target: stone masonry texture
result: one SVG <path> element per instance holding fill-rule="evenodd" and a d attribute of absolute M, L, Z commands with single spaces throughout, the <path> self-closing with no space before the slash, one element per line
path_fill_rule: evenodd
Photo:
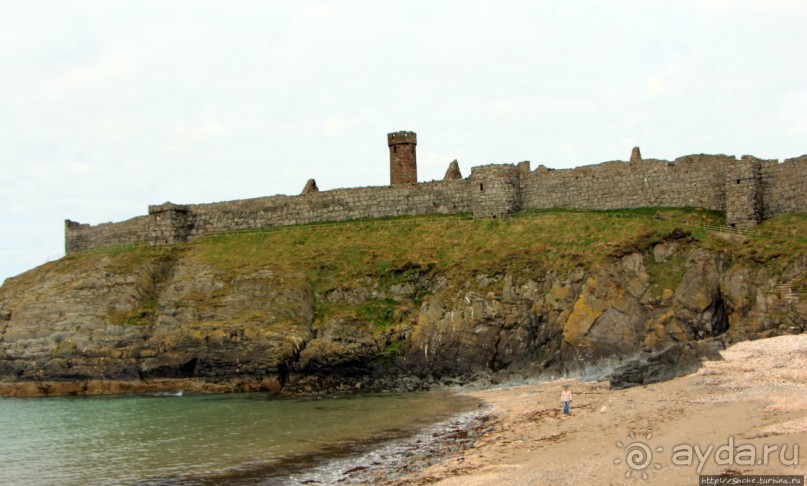
<path fill-rule="evenodd" d="M 314 192 L 319 192 L 319 190 L 317 185 L 315 179 L 309 179 L 306 183 L 303 189 L 301 194 L 308 194 Z"/>
<path fill-rule="evenodd" d="M 462 177 L 458 162 L 455 158 L 449 165 L 444 175 L 443 180 L 447 181 L 452 180 L 458 180 L 462 179 Z"/>
<path fill-rule="evenodd" d="M 402 184 L 417 183 L 416 151 L 417 137 L 414 132 L 402 131 L 388 134 L 388 144 L 390 152 L 390 184 L 395 185 Z"/>
<path fill-rule="evenodd" d="M 633 147 L 629 161 L 633 163 L 634 162 L 638 162 L 642 160 L 641 152 L 639 147 L 638 146 L 634 147 Z"/>
<path fill-rule="evenodd" d="M 765 219 L 791 212 L 807 212 L 807 155 L 779 162 L 747 156 L 705 155 L 683 156 L 673 161 L 642 159 L 631 162 L 616 161 L 569 169 L 552 170 L 543 166 L 531 171 L 528 162 L 473 167 L 470 176 L 464 179 L 416 183 L 408 177 L 392 178 L 390 186 L 354 188 L 305 193 L 298 196 L 275 196 L 197 205 L 162 204 L 148 207 L 148 214 L 117 223 L 105 223 L 93 226 L 66 220 L 65 225 L 65 248 L 67 253 L 100 247 L 137 243 L 156 245 L 185 242 L 207 234 L 321 222 L 414 215 L 471 213 L 476 217 L 502 217 L 519 210 L 561 208 L 602 210 L 647 207 L 696 207 L 727 212 L 727 224 L 739 227 L 752 226 Z M 416 139 L 411 131 L 388 134 L 393 162 L 393 146 L 411 148 L 413 165 Z"/>

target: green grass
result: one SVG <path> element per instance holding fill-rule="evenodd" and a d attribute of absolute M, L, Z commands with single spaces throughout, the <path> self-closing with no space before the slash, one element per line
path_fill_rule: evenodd
<path fill-rule="evenodd" d="M 315 328 L 328 319 L 341 318 L 364 321 L 378 332 L 406 323 L 429 293 L 429 287 L 416 284 L 438 274 L 447 277 L 449 290 L 479 285 L 476 275 L 511 275 L 518 279 L 542 278 L 549 271 L 563 273 L 575 268 L 595 269 L 609 264 L 621 255 L 647 250 L 676 228 L 687 228 L 697 236 L 701 223 L 718 224 L 723 222 L 723 214 L 693 209 L 645 208 L 618 212 L 554 210 L 525 212 L 506 219 L 403 218 L 292 227 L 273 231 L 209 236 L 183 246 L 183 257 L 214 270 L 225 280 L 262 268 L 269 268 L 296 285 L 303 280 L 321 297 L 316 303 Z M 370 284 L 381 296 L 351 307 L 342 301 L 333 302 L 323 297 L 333 290 L 349 291 Z M 682 278 L 672 264 L 651 269 L 651 277 L 659 292 Z M 411 294 L 397 296 L 398 302 L 391 299 L 393 286 L 409 284 Z M 653 217 L 660 210 L 661 220 Z"/>
<path fill-rule="evenodd" d="M 652 299 L 660 299 L 665 289 L 676 290 L 685 275 L 686 271 L 687 251 L 681 251 L 680 249 L 665 262 L 657 262 L 653 257 L 645 259 L 645 267 L 647 272 L 650 277 L 648 290 L 649 294 Z"/>
<path fill-rule="evenodd" d="M 374 362 L 376 364 L 388 369 L 392 367 L 399 356 L 403 354 L 406 341 L 405 339 L 400 339 L 394 341 L 387 345 L 383 351 L 379 355 Z"/>
<path fill-rule="evenodd" d="M 577 267 L 598 267 L 611 260 L 615 252 L 641 250 L 653 244 L 656 239 L 677 227 L 698 225 L 702 222 L 719 223 L 721 216 L 711 212 L 683 209 L 661 210 L 664 218 L 655 221 L 656 208 L 620 212 L 550 211 L 531 212 L 509 219 L 466 220 L 445 222 L 425 222 L 412 218 L 398 218 L 393 224 L 359 225 L 352 223 L 323 226 L 309 225 L 273 232 L 216 235 L 201 239 L 189 245 L 187 256 L 232 275 L 266 266 L 284 271 L 305 273 L 322 289 L 334 288 L 362 277 L 398 276 L 406 280 L 412 275 L 401 274 L 401 269 L 439 271 L 452 278 L 463 279 L 481 273 L 540 274 L 548 270 L 565 271 Z"/>
<path fill-rule="evenodd" d="M 207 267 L 225 281 L 261 268 L 271 269 L 289 285 L 311 285 L 320 297 L 335 289 L 348 289 L 375 285 L 377 291 L 389 296 L 391 286 L 417 282 L 439 274 L 446 277 L 450 287 L 476 286 L 479 273 L 491 276 L 507 274 L 519 279 L 543 278 L 549 270 L 562 274 L 576 268 L 595 269 L 611 264 L 617 257 L 638 251 L 647 251 L 676 228 L 691 232 L 695 244 L 726 254 L 732 261 L 767 266 L 776 274 L 807 252 L 807 214 L 791 214 L 764 222 L 758 229 L 782 235 L 770 238 L 749 238 L 744 244 L 730 245 L 700 228 L 701 224 L 719 225 L 725 223 L 723 213 L 694 209 L 641 208 L 633 210 L 605 211 L 548 210 L 521 212 L 508 219 L 464 219 L 455 217 L 399 218 L 308 225 L 252 233 L 211 235 L 183 245 L 155 247 L 141 246 L 108 248 L 73 254 L 44 266 L 47 271 L 67 272 L 85 270 L 129 273 L 146 265 L 168 264 L 181 258 Z M 429 293 L 428 287 L 416 287 L 400 304 L 385 298 L 368 300 L 365 304 L 348 309 L 341 303 L 317 302 L 318 319 L 340 314 L 364 319 L 380 331 L 405 320 Z M 681 256 L 660 265 L 646 259 L 654 294 L 676 286 L 682 277 Z M 135 313 L 120 318 L 128 325 L 147 324 L 155 311 L 152 304 L 146 301 Z"/>
<path fill-rule="evenodd" d="M 397 323 L 395 316 L 395 312 L 397 305 L 393 299 L 387 298 L 385 299 L 379 299 L 369 300 L 356 309 L 357 316 L 370 323 L 377 329 L 385 329 Z"/>
<path fill-rule="evenodd" d="M 418 274 L 441 273 L 452 281 L 465 282 L 480 274 L 494 275 L 507 273 L 517 277 L 541 276 L 548 271 L 565 272 L 577 267 L 598 268 L 625 254 L 649 249 L 675 228 L 687 230 L 708 249 L 728 253 L 735 259 L 782 269 L 796 256 L 807 254 L 807 240 L 797 240 L 798 236 L 807 234 L 807 214 L 791 214 L 764 222 L 758 229 L 790 237 L 751 238 L 743 245 L 729 245 L 699 228 L 701 224 L 723 224 L 723 213 L 694 209 L 639 208 L 618 211 L 537 210 L 515 214 L 511 219 L 457 219 L 453 217 L 412 218 L 408 217 L 308 225 L 253 233 L 211 235 L 189 244 L 166 247 L 137 246 L 108 248 L 73 254 L 51 264 L 63 272 L 102 266 L 110 271 L 126 272 L 149 263 L 169 262 L 180 257 L 211 267 L 226 279 L 259 268 L 268 267 L 292 278 L 307 279 L 319 291 L 355 285 L 363 278 L 372 277 L 383 287 L 412 280 Z M 662 215 L 660 221 L 653 216 L 658 212 Z"/>
<path fill-rule="evenodd" d="M 694 243 L 725 254 L 734 261 L 754 266 L 768 266 L 773 274 L 781 272 L 796 258 L 807 253 L 807 240 L 798 238 L 807 234 L 807 214 L 791 214 L 763 222 L 757 230 L 783 236 L 766 238 L 751 237 L 743 244 L 729 245 L 702 228 L 701 224 L 718 225 L 725 223 L 723 213 L 694 209 L 641 208 L 635 210 L 601 211 L 546 210 L 520 213 L 509 219 L 492 219 L 427 222 L 416 218 L 399 218 L 385 221 L 393 224 L 353 223 L 303 226 L 273 232 L 211 236 L 189 245 L 188 254 L 224 272 L 235 274 L 257 267 L 265 266 L 306 275 L 319 294 L 338 287 L 360 286 L 363 278 L 370 277 L 384 290 L 394 283 L 412 281 L 417 275 L 439 273 L 447 277 L 451 285 L 474 284 L 476 274 L 510 274 L 517 278 L 537 278 L 549 271 L 566 272 L 574 268 L 597 269 L 623 255 L 638 251 L 648 251 L 666 235 L 677 228 L 690 232 Z M 651 258 L 646 258 L 653 296 L 660 297 L 665 288 L 676 289 L 682 278 L 686 251 L 663 263 L 657 263 Z M 364 311 L 379 328 L 389 325 L 390 308 L 375 304 Z M 419 307 L 425 292 L 415 298 L 414 307 Z M 325 316 L 330 312 L 328 304 L 320 309 Z M 654 218 L 658 211 L 662 219 Z"/>
<path fill-rule="evenodd" d="M 130 314 L 123 317 L 121 324 L 125 326 L 141 326 L 153 324 L 156 315 L 158 300 L 156 295 L 150 295 L 142 304 L 140 307 Z"/>
<path fill-rule="evenodd" d="M 765 267 L 773 274 L 781 274 L 795 259 L 807 255 L 807 214 L 801 213 L 792 213 L 764 221 L 753 230 L 765 235 L 764 237 L 749 236 L 744 243 L 732 245 L 721 240 L 713 235 L 703 238 L 703 246 L 710 250 L 723 252 L 735 260 L 755 268 Z"/>

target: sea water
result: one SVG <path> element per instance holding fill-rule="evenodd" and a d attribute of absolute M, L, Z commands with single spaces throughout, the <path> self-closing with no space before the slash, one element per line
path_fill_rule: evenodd
<path fill-rule="evenodd" d="M 194 395 L 173 396 L 169 394 L 85 397 L 29 398 L 0 398 L 0 484 L 275 484 L 304 473 L 306 468 L 320 468 L 327 461 L 363 453 L 388 441 L 411 435 L 427 426 L 470 408 L 472 404 L 469 400 L 441 392 L 357 395 L 312 399 L 279 400 L 262 394 Z"/>

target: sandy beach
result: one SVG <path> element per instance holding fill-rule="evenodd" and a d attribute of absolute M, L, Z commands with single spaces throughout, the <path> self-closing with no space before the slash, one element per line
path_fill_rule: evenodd
<path fill-rule="evenodd" d="M 807 335 L 794 335 L 740 343 L 721 353 L 725 360 L 707 362 L 697 373 L 662 383 L 622 390 L 609 390 L 609 384 L 563 380 L 540 384 L 497 388 L 469 393 L 489 404 L 492 428 L 465 450 L 451 452 L 434 464 L 387 484 L 491 485 L 520 484 L 530 485 L 635 484 L 697 485 L 699 475 L 804 475 L 807 471 L 807 345 Z M 560 397 L 563 384 L 569 384 L 574 395 L 570 416 L 562 416 Z"/>

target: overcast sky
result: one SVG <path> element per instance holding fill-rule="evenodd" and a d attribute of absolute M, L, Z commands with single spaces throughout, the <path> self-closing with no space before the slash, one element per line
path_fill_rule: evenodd
<path fill-rule="evenodd" d="M 692 153 L 720 153 L 782 159 L 807 154 L 807 1 L 644 0 L 340 1 L 80 1 L 0 0 L 0 281 L 63 255 L 65 219 L 94 224 L 146 214 L 148 204 L 210 202 L 300 192 L 308 178 L 315 178 L 321 190 L 389 183 L 387 131 L 417 131 L 419 180 L 440 179 L 452 159 L 458 159 L 464 177 L 474 165 L 525 161 L 561 169 L 629 157 L 631 146 L 639 145 L 645 158 L 670 159 Z"/>

